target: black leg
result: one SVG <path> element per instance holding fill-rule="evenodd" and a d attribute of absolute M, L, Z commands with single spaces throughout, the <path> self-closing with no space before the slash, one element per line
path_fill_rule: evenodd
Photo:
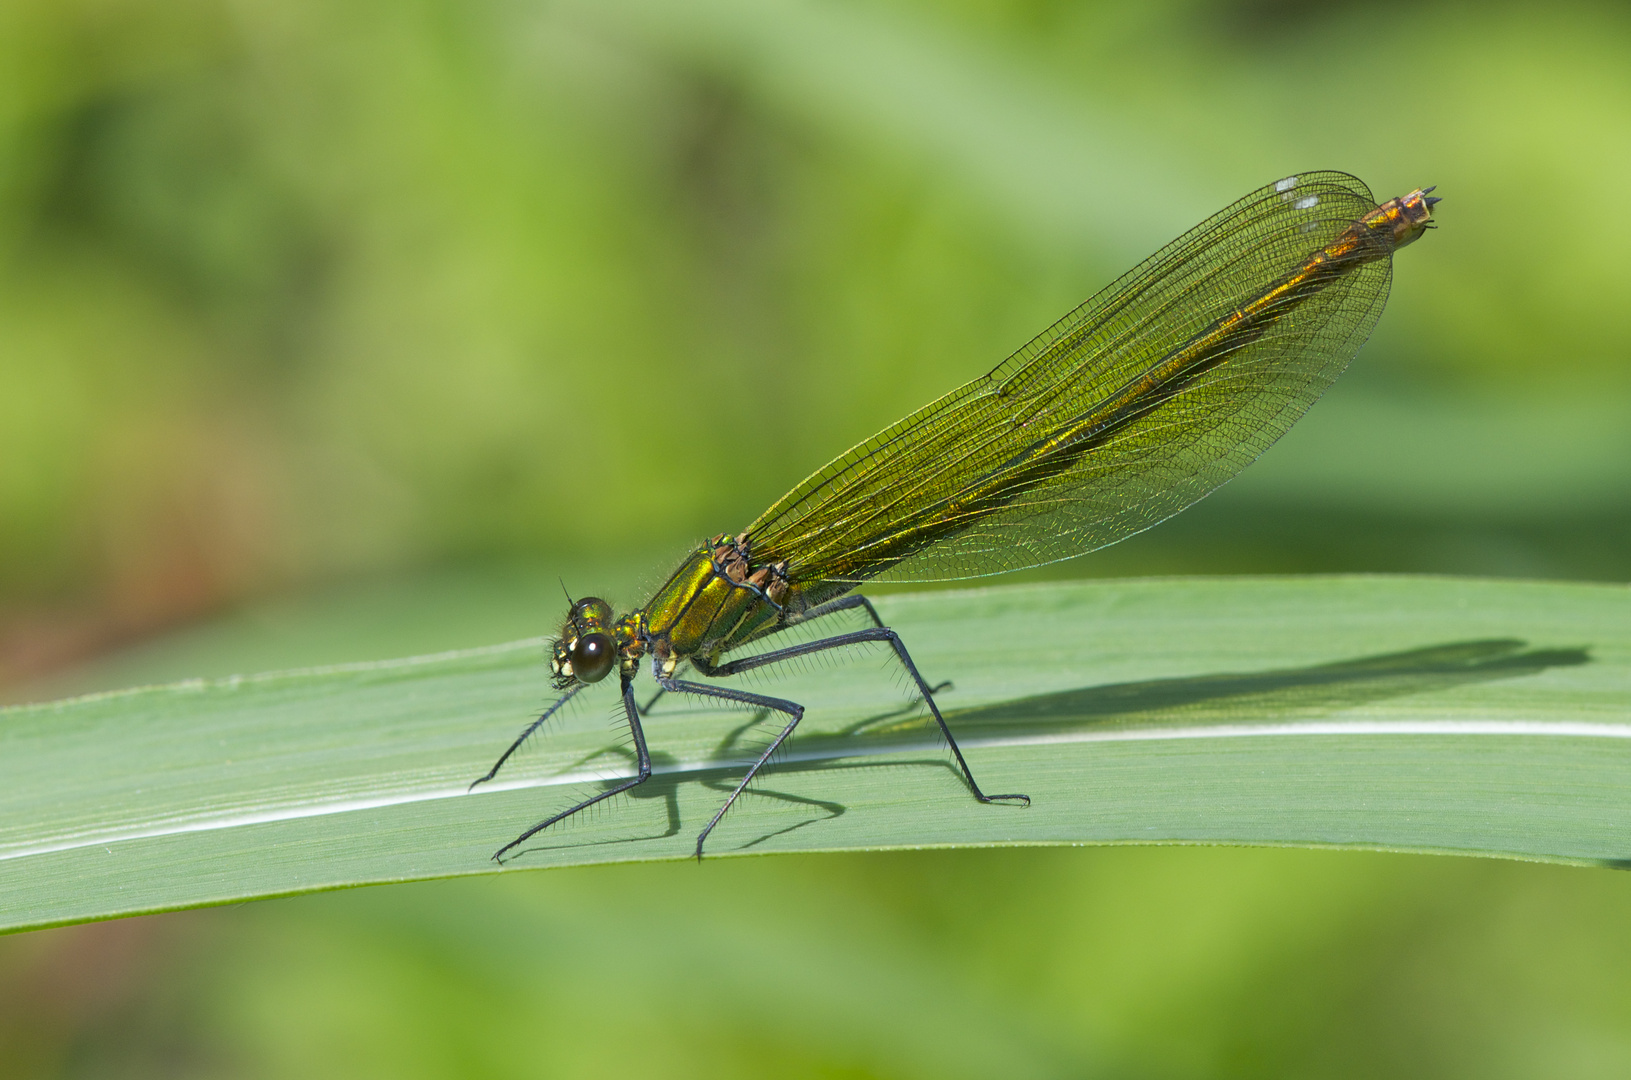
<path fill-rule="evenodd" d="M 789 722 L 753 764 L 698 836 L 695 851 L 696 859 L 701 860 L 704 841 L 765 763 L 793 732 L 804 712 L 804 707 L 794 702 L 724 687 L 720 687 L 660 677 L 657 682 L 667 691 L 685 693 L 737 702 L 774 710 L 790 716 Z"/>
<path fill-rule="evenodd" d="M 715 665 L 693 656 L 692 663 L 707 677 L 725 677 L 811 653 L 867 642 L 888 642 L 916 684 L 954 755 L 962 773 L 976 799 L 981 802 L 1014 801 L 1030 805 L 1029 796 L 1022 794 L 985 795 L 975 780 L 961 750 L 939 710 L 930 688 L 920 674 L 897 633 L 891 628 L 878 626 Z M 865 598 L 853 597 L 863 603 Z"/>
<path fill-rule="evenodd" d="M 501 755 L 487 773 L 470 784 L 467 790 L 472 790 L 478 785 L 493 779 L 510 756 L 540 727 L 557 711 L 583 688 L 584 684 L 579 683 L 572 686 L 551 706 L 535 720 L 528 725 L 524 730 Z"/>
<path fill-rule="evenodd" d="M 875 627 L 883 628 L 885 625 L 868 598 L 860 594 L 852 594 L 821 604 L 807 611 L 789 626 L 796 625 L 842 611 L 864 608 L 872 620 Z"/>
<path fill-rule="evenodd" d="M 528 829 L 496 852 L 491 858 L 501 863 L 505 854 L 548 827 L 577 813 L 586 808 L 645 782 L 651 776 L 651 761 L 633 696 L 632 681 L 625 674 L 622 678 L 622 697 L 637 755 L 637 775 L 612 788 L 597 794 L 564 811 L 542 821 Z"/>
<path fill-rule="evenodd" d="M 845 610 L 864 608 L 876 628 L 884 628 L 885 624 L 867 597 L 859 594 L 853 594 L 819 605 L 805 613 L 801 618 L 788 625 L 795 626 L 807 621 Z M 954 687 L 951 680 L 944 680 L 929 689 L 932 694 Z"/>

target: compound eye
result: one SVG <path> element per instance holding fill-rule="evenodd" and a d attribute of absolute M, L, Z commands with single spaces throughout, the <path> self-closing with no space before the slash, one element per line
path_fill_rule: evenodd
<path fill-rule="evenodd" d="M 603 633 L 592 633 L 580 637 L 572 649 L 572 674 L 583 683 L 597 682 L 609 674 L 615 662 L 615 649 L 611 637 Z"/>

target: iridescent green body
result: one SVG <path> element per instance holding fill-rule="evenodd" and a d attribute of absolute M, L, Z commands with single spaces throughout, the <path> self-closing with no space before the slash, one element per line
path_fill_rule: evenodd
<path fill-rule="evenodd" d="M 739 541 L 721 535 L 714 543 L 694 551 L 651 599 L 641 613 L 639 626 L 629 625 L 627 637 L 619 632 L 620 655 L 627 655 L 632 663 L 639 661 L 641 635 L 663 673 L 671 675 L 681 659 L 697 655 L 716 662 L 720 655 L 782 628 L 789 610 L 801 610 L 802 590 L 788 586 L 783 578 L 764 574 L 760 582 L 751 582 L 735 568 L 750 565 L 751 556 Z"/>
<path fill-rule="evenodd" d="M 983 802 L 1029 799 L 983 794 L 901 639 L 853 589 L 868 580 L 934 581 L 992 574 L 1070 558 L 1123 539 L 1183 509 L 1227 481 L 1290 427 L 1343 370 L 1379 318 L 1391 281 L 1391 255 L 1430 229 L 1434 199 L 1422 188 L 1378 206 L 1362 182 L 1341 172 L 1314 172 L 1282 179 L 1246 196 L 1170 243 L 1040 335 L 987 375 L 964 385 L 849 450 L 794 488 L 742 533 L 719 536 L 691 553 L 642 608 L 614 620 L 610 605 L 591 597 L 573 603 L 551 659 L 562 702 L 617 668 L 640 768 L 637 776 L 533 827 L 499 855 L 552 823 L 649 777 L 650 763 L 630 686 L 645 656 L 662 690 L 707 696 L 780 712 L 791 718 L 697 839 L 697 851 L 725 811 L 798 723 L 804 708 L 787 700 L 675 678 L 682 663 L 713 679 L 827 649 L 871 642 L 889 643 L 915 682 L 976 798 Z M 873 627 L 731 660 L 726 655 L 800 622 L 859 608 L 871 615 Z M 554 711 L 553 707 L 514 741 L 485 779 Z"/>

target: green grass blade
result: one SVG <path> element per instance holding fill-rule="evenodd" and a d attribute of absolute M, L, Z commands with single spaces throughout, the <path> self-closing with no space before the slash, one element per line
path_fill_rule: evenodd
<path fill-rule="evenodd" d="M 882 596 L 878 604 L 929 678 L 956 681 L 940 698 L 986 790 L 1029 792 L 1030 809 L 975 805 L 883 653 L 768 675 L 757 684 L 808 704 L 807 720 L 784 758 L 713 834 L 709 855 L 952 845 L 1187 842 L 1370 847 L 1616 864 L 1631 857 L 1631 592 L 1620 586 L 1397 578 L 1179 580 L 1060 584 Z M 355 885 L 498 871 L 487 856 L 516 832 L 631 767 L 611 685 L 600 685 L 519 755 L 497 784 L 464 793 L 531 714 L 550 699 L 539 641 L 432 657 L 140 689 L 0 711 L 0 928 L 13 929 Z M 540 836 L 510 868 L 687 857 L 696 833 L 767 730 L 752 715 L 667 699 L 647 719 L 657 775 L 633 796 Z"/>

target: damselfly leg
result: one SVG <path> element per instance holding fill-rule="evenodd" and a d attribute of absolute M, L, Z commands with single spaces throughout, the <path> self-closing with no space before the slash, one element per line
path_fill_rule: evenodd
<path fill-rule="evenodd" d="M 532 826 L 493 854 L 493 860 L 502 863 L 504 855 L 546 828 L 591 806 L 644 783 L 651 775 L 651 762 L 638 711 L 635 704 L 631 679 L 625 676 L 622 680 L 622 698 L 636 752 L 637 766 L 636 775 Z M 573 695 L 569 692 L 522 736 L 504 755 L 483 780 L 490 779 L 513 750 L 562 703 Z"/>
<path fill-rule="evenodd" d="M 488 772 L 470 784 L 466 792 L 472 790 L 477 786 L 493 779 L 511 756 L 568 701 L 574 697 L 585 685 L 580 683 L 570 687 L 547 709 L 536 719 L 529 724 L 498 758 Z"/>
<path fill-rule="evenodd" d="M 1021 793 L 988 795 L 980 788 L 956 740 L 939 709 L 932 689 L 922 677 L 898 633 L 888 626 L 878 626 L 838 635 L 716 665 L 693 656 L 692 662 L 702 674 L 712 678 L 726 677 L 790 659 L 832 649 L 867 643 L 884 642 L 890 646 L 916 685 L 948 744 L 973 795 L 981 803 L 1012 802 L 1029 805 L 1030 797 Z M 753 767 L 710 824 L 709 829 L 728 808 L 765 760 L 791 732 L 799 719 L 796 715 L 783 733 Z M 691 683 L 679 683 L 669 680 L 668 689 L 719 695 L 718 689 Z M 865 605 L 876 620 L 876 613 L 862 597 L 847 597 L 832 603 L 843 604 L 853 599 L 862 602 L 849 607 Z M 775 699 L 764 699 L 764 703 L 776 709 Z M 843 610 L 835 606 L 830 610 Z"/>

